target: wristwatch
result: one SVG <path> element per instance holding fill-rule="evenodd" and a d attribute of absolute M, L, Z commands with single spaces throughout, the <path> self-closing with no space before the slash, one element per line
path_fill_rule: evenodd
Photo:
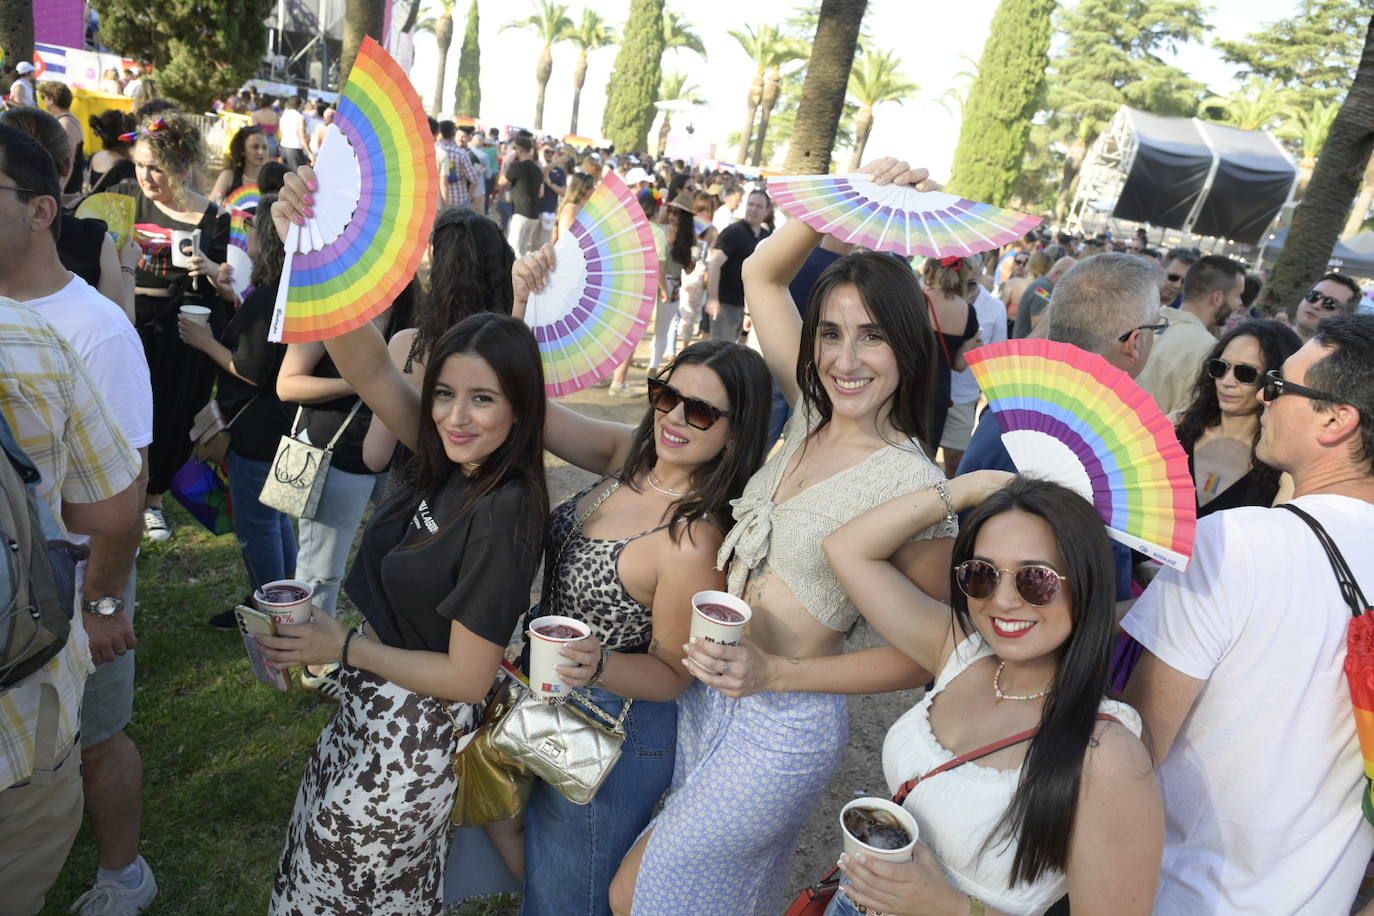
<path fill-rule="evenodd" d="M 124 610 L 125 604 L 124 598 L 119 596 L 103 596 L 91 601 L 83 602 L 83 610 L 96 616 L 104 618 L 112 617 Z"/>

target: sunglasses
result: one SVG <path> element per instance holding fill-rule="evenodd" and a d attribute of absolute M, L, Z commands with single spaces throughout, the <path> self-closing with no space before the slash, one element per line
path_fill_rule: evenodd
<path fill-rule="evenodd" d="M 1012 573 L 1016 591 L 1027 604 L 1037 607 L 1044 607 L 1053 602 L 1061 590 L 1061 584 L 1066 578 L 1047 566 L 1031 564 L 1023 566 L 1015 571 L 996 567 L 985 560 L 971 559 L 954 566 L 956 584 L 967 597 L 978 600 L 991 598 L 999 586 L 1002 573 Z"/>
<path fill-rule="evenodd" d="M 1018 266 L 1023 266 L 1028 263 L 1028 259 L 1020 258 L 1014 258 L 1014 264 Z"/>
<path fill-rule="evenodd" d="M 1177 274 L 1173 273 L 1166 273 L 1167 280 L 1171 283 L 1178 283 L 1184 279 L 1184 275 Z"/>
<path fill-rule="evenodd" d="M 681 403 L 684 408 L 684 418 L 688 425 L 696 429 L 704 431 L 710 429 L 718 419 L 732 417 L 732 413 L 717 407 L 703 400 L 685 396 L 665 381 L 654 377 L 647 380 L 649 404 L 656 410 L 663 413 L 670 413 Z"/>
<path fill-rule="evenodd" d="M 1251 365 L 1238 363 L 1233 364 L 1219 358 L 1214 358 L 1207 361 L 1206 366 L 1207 373 L 1213 380 L 1222 380 L 1226 375 L 1228 370 L 1232 371 L 1237 382 L 1243 385 L 1256 385 L 1261 375 L 1259 368 Z"/>
<path fill-rule="evenodd" d="M 1282 395 L 1291 394 L 1300 396 L 1315 400 L 1325 401 L 1340 404 L 1345 402 L 1335 396 L 1320 392 L 1284 379 L 1280 375 L 1277 370 L 1270 370 L 1265 374 L 1261 394 L 1262 399 L 1267 402 L 1272 402 Z"/>
<path fill-rule="evenodd" d="M 1320 303 L 1324 310 L 1334 312 L 1344 308 L 1344 304 L 1332 296 L 1324 295 L 1315 289 L 1311 289 L 1304 297 L 1304 301 L 1311 304 L 1315 304 Z"/>
<path fill-rule="evenodd" d="M 1128 331 L 1118 337 L 1118 342 L 1125 343 L 1135 331 L 1151 331 L 1158 335 L 1163 333 L 1171 325 L 1166 317 L 1161 316 L 1159 322 L 1154 324 L 1139 326 Z"/>

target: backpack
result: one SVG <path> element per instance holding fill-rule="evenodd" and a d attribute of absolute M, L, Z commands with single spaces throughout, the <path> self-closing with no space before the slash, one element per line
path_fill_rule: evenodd
<path fill-rule="evenodd" d="M 76 566 L 89 552 L 87 547 L 71 543 L 45 501 L 37 496 L 36 488 L 41 478 L 35 466 L 18 446 L 5 419 L 0 416 L 0 443 L 6 456 L 0 460 L 0 549 L 5 554 L 0 563 L 0 690 L 7 689 L 39 669 L 62 650 L 69 638 L 74 610 Z"/>

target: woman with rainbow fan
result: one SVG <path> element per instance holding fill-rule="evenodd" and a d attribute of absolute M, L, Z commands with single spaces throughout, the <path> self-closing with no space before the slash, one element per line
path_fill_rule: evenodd
<path fill-rule="evenodd" d="M 892 916 L 947 912 L 1042 914 L 1068 891 L 1076 910 L 1138 915 L 1152 912 L 1163 847 L 1163 803 L 1134 709 L 1105 697 L 1115 623 L 1113 561 L 1101 521 L 1089 501 L 1059 484 L 992 471 L 977 471 L 885 503 L 853 519 L 825 539 L 824 548 L 836 575 L 865 618 L 894 646 L 937 677 L 933 689 L 888 730 L 882 761 L 889 790 L 925 775 L 902 801 L 920 829 L 913 860 L 899 863 L 842 855 L 839 864 L 847 879 L 826 916 L 856 916 L 855 903 Z M 960 511 L 970 511 L 955 542 L 949 577 L 950 607 L 912 582 L 892 560 L 911 536 Z M 932 770 L 967 754 L 971 759 L 935 774 Z M 1121 841 L 1120 824 L 1132 824 L 1130 843 Z"/>

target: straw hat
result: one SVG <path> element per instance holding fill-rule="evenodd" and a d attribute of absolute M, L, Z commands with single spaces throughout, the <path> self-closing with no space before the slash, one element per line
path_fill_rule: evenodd
<path fill-rule="evenodd" d="M 680 192 L 671 203 L 672 206 L 689 212 L 693 212 L 694 196 L 685 192 Z"/>

